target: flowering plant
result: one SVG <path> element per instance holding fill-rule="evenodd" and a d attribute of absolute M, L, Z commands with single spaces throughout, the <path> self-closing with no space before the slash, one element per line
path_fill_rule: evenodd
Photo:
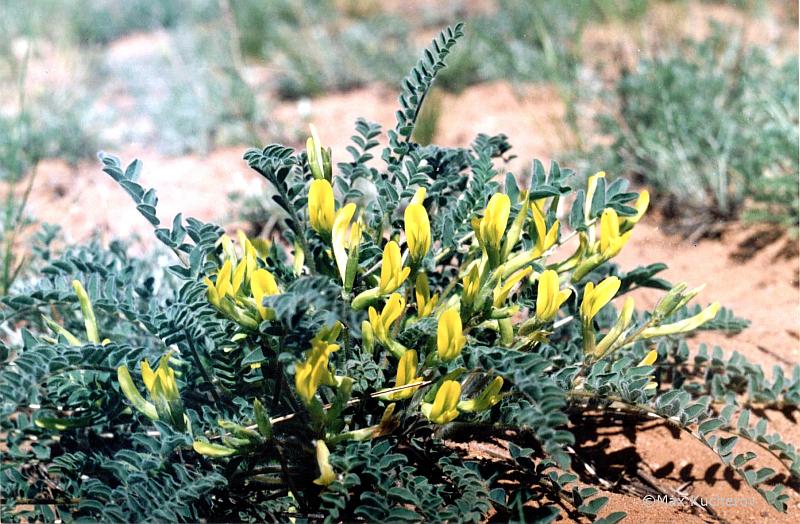
<path fill-rule="evenodd" d="M 281 221 L 268 239 L 226 236 L 218 227 L 177 216 L 170 228 L 160 227 L 154 192 L 138 185 L 139 161 L 123 169 L 116 157 L 104 157 L 104 170 L 120 183 L 178 261 L 156 291 L 148 266 L 129 263 L 118 249 L 106 264 L 87 264 L 85 252 L 51 264 L 38 286 L 4 302 L 17 312 L 51 306 L 62 321 L 32 322 L 2 375 L 6 425 L 14 458 L 30 457 L 25 438 L 36 436 L 33 452 L 52 463 L 46 478 L 54 498 L 28 515 L 99 519 L 268 521 L 290 518 L 333 521 L 482 521 L 492 512 L 510 519 L 552 520 L 562 513 L 595 518 L 609 500 L 576 474 L 575 424 L 597 410 L 655 417 L 696 437 L 778 509 L 786 508 L 781 486 L 765 486 L 775 471 L 747 467 L 756 454 L 734 454 L 737 436 L 750 440 L 777 457 L 793 476 L 800 468 L 796 451 L 777 436 L 766 436 L 764 420 L 754 426 L 734 394 L 746 393 L 752 401 L 795 406 L 800 399 L 800 373 L 772 384 L 739 357 L 718 376 L 720 357 L 695 356 L 696 366 L 687 368 L 686 334 L 699 329 L 738 329 L 743 323 L 717 303 L 701 308 L 688 306 L 701 290 L 657 278 L 661 263 L 623 273 L 612 261 L 630 239 L 649 204 L 648 192 L 630 192 L 622 179 L 609 184 L 601 171 L 574 187 L 572 171 L 535 162 L 526 185 L 499 170 L 510 149 L 505 136 L 478 136 L 469 149 L 420 146 L 411 141 L 415 119 L 426 93 L 462 31 L 460 25 L 441 33 L 403 84 L 397 126 L 389 132 L 380 170 L 371 162 L 381 129 L 362 120 L 357 123 L 351 162 L 333 163 L 339 152 L 326 148 L 314 127 L 304 152 L 277 145 L 247 152 L 244 159 L 273 186 Z M 500 462 L 484 465 L 465 455 L 455 443 L 480 436 L 507 441 Z M 20 474 L 4 468 L 6 500 L 38 502 L 28 494 L 39 473 L 23 469 Z M 629 292 L 641 287 L 659 288 L 665 293 L 652 311 L 637 311 Z M 77 280 L 72 291 L 61 286 L 66 273 Z M 73 334 L 77 325 L 85 329 L 87 342 Z M 623 512 L 612 512 L 604 522 L 621 520 Z"/>

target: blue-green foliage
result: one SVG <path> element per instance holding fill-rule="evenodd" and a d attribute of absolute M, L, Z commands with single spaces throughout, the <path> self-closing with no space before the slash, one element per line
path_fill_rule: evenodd
<path fill-rule="evenodd" d="M 327 437 L 291 387 L 295 364 L 321 326 L 338 318 L 347 328 L 330 364 L 353 378 L 352 400 L 323 386 L 318 392 L 341 427 L 370 428 L 379 423 L 386 407 L 371 395 L 391 383 L 397 370 L 381 351 L 368 352 L 361 342 L 359 316 L 344 303 L 339 277 L 304 215 L 309 171 L 306 155 L 276 144 L 246 153 L 246 162 L 273 185 L 282 214 L 265 262 L 283 285 L 282 293 L 265 300 L 276 316 L 245 332 L 209 304 L 202 278 L 215 272 L 221 228 L 178 215 L 164 228 L 155 192 L 139 185 L 140 162 L 124 167 L 116 157 L 103 157 L 104 170 L 128 193 L 171 258 L 169 264 L 131 257 L 122 244 L 74 246 L 57 253 L 44 248 L 37 277 L 2 299 L 5 337 L 0 350 L 0 433 L 6 438 L 0 475 L 3 520 L 181 522 L 211 521 L 280 522 L 286 521 L 479 522 L 493 515 L 502 520 L 549 522 L 561 515 L 616 523 L 624 513 L 603 514 L 608 498 L 575 472 L 575 425 L 592 411 L 607 410 L 659 418 L 700 440 L 779 510 L 785 510 L 787 497 L 771 468 L 751 468 L 755 453 L 736 453 L 734 437 L 749 440 L 780 459 L 791 477 L 800 475 L 797 451 L 743 408 L 752 404 L 794 410 L 800 401 L 800 369 L 766 379 L 762 370 L 735 354 L 726 361 L 720 351 L 698 353 L 692 366 L 685 341 L 667 339 L 659 345 L 656 365 L 636 366 L 651 348 L 641 340 L 594 364 L 583 355 L 578 299 L 586 282 L 577 283 L 550 338 L 502 348 L 495 332 L 476 325 L 462 354 L 439 371 L 463 370 L 464 395 L 474 396 L 492 375 L 505 378 L 504 400 L 482 413 L 465 413 L 445 428 L 429 425 L 416 408 L 426 393 L 423 388 L 398 410 L 399 422 L 374 440 L 331 442 L 331 462 L 338 478 L 324 490 L 312 482 L 318 473 L 313 440 Z M 418 107 L 459 33 L 459 26 L 440 35 L 404 85 L 402 108 L 383 154 L 385 170 L 369 165 L 380 128 L 359 120 L 350 163 L 342 163 L 337 189 L 348 200 L 362 200 L 370 184 L 382 198 L 365 206 L 360 268 L 372 267 L 379 255 L 380 238 L 368 238 L 385 223 L 400 224 L 402 208 L 418 186 L 428 188 L 426 207 L 432 211 L 433 234 L 443 256 L 426 258 L 432 288 L 441 289 L 456 278 L 466 259 L 459 238 L 470 231 L 469 221 L 500 186 L 494 160 L 508 157 L 510 146 L 504 136 L 479 136 L 469 149 L 421 147 L 410 140 Z M 168 351 L 191 434 L 181 433 L 161 421 L 150 421 L 132 409 L 120 390 L 115 370 L 124 364 L 135 378 L 142 359 L 153 364 Z M 569 170 L 534 162 L 527 192 L 535 198 L 557 199 L 573 191 Z M 639 287 L 670 288 L 658 275 L 666 266 L 653 265 L 623 274 L 612 264 L 603 264 L 590 277 L 621 276 L 624 293 Z M 609 206 L 632 215 L 625 183 L 599 184 L 590 216 Z M 97 314 L 101 344 L 85 342 L 83 320 L 71 281 L 82 281 Z M 409 345 L 432 343 L 437 329 L 431 318 L 407 326 L 396 338 Z M 221 459 L 202 456 L 191 448 L 197 436 L 212 442 L 237 442 L 241 453 Z M 249 436 L 258 421 L 255 399 L 274 417 L 269 433 L 250 441 L 235 437 L 227 427 Z M 495 461 L 468 455 L 464 442 L 506 442 Z M 312 274 L 295 275 L 282 244 L 304 252 Z M 715 319 L 718 328 L 740 330 L 745 323 L 728 312 Z M 592 321 L 604 332 L 615 322 L 615 313 L 605 311 Z M 80 339 L 77 344 L 46 329 L 52 321 Z M 520 307 L 531 308 L 538 297 L 529 289 L 519 296 Z M 516 198 L 522 190 L 512 177 L 505 178 L 505 191 Z M 588 227 L 573 209 L 575 230 Z M 526 231 L 520 241 L 529 249 L 535 240 Z M 547 209 L 548 223 L 554 221 L 556 204 Z M 353 293 L 367 289 L 361 278 Z"/>

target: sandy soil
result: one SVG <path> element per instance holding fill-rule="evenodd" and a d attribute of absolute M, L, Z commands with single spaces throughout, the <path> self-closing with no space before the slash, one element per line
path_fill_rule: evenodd
<path fill-rule="evenodd" d="M 749 236 L 754 230 L 734 224 L 719 241 L 686 242 L 683 238 L 665 234 L 654 219 L 638 224 L 630 242 L 616 259 L 624 270 L 659 261 L 668 263 L 669 269 L 662 275 L 672 282 L 685 281 L 693 286 L 705 283 L 707 287 L 696 299 L 701 304 L 717 300 L 740 316 L 751 320 L 751 327 L 731 337 L 715 333 L 702 333 L 688 341 L 692 351 L 703 341 L 711 347 L 718 344 L 728 356 L 735 350 L 768 370 L 776 365 L 788 370 L 790 366 L 800 362 L 798 331 L 800 327 L 800 303 L 798 292 L 798 259 L 775 258 L 782 246 L 777 242 L 745 263 L 737 262 L 729 256 L 737 244 Z M 718 468 L 715 454 L 686 435 L 674 435 L 661 425 L 636 435 L 635 448 L 645 468 L 661 481 L 675 489 L 688 481 L 691 493 L 709 499 L 713 497 L 754 497 L 752 507 L 730 507 L 716 508 L 721 517 L 733 522 L 760 522 L 767 518 L 779 522 L 796 522 L 800 513 L 800 494 L 790 489 L 790 513 L 779 516 L 756 494 L 724 468 Z M 662 505 L 648 506 L 641 501 L 627 497 L 614 497 L 612 506 L 618 504 L 635 519 L 671 520 L 672 508 Z M 771 432 L 779 431 L 788 442 L 800 448 L 800 429 L 793 417 L 777 411 L 767 411 L 758 415 L 768 418 Z M 630 451 L 633 444 L 625 434 L 597 438 L 595 443 L 606 441 L 609 450 L 621 455 Z M 651 307 L 661 295 L 657 290 L 635 292 L 638 307 Z M 783 472 L 779 464 L 762 451 L 758 454 L 764 465 Z M 744 443 L 741 450 L 750 449 Z M 690 517 L 681 513 L 681 519 Z"/>

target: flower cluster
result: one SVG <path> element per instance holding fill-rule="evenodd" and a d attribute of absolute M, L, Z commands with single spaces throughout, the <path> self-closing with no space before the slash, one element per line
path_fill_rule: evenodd
<path fill-rule="evenodd" d="M 209 302 L 232 320 L 249 329 L 256 329 L 260 322 L 272 318 L 272 312 L 262 304 L 265 297 L 278 294 L 280 290 L 273 274 L 265 268 L 264 246 L 260 245 L 262 253 L 260 255 L 254 244 L 240 231 L 238 237 L 243 252 L 242 256 L 237 255 L 232 240 L 227 235 L 223 235 L 220 240 L 224 261 L 212 281 L 210 277 L 205 278 Z"/>
<path fill-rule="evenodd" d="M 472 232 L 463 239 L 455 281 L 432 290 L 433 268 L 446 256 L 445 249 L 437 244 L 426 205 L 427 188 L 418 186 L 402 213 L 402 230 L 387 232 L 369 223 L 356 202 L 339 203 L 334 189 L 330 149 L 324 149 L 314 128 L 306 151 L 311 177 L 308 181 L 306 214 L 310 231 L 324 248 L 318 261 L 324 274 L 335 276 L 341 284 L 343 304 L 361 324 L 348 325 L 349 314 L 316 332 L 303 356 L 294 363 L 294 393 L 306 409 L 316 433 L 314 443 L 320 474 L 315 482 L 326 486 L 337 478 L 328 460 L 329 446 L 344 440 L 370 439 L 393 430 L 402 414 L 418 413 L 432 424 L 441 425 L 491 409 L 507 395 L 508 382 L 488 370 L 470 371 L 464 366 L 463 351 L 479 341 L 514 350 L 528 350 L 546 342 L 560 323 L 580 321 L 585 362 L 595 362 L 639 340 L 688 332 L 714 317 L 720 305 L 714 304 L 696 316 L 667 324 L 663 322 L 698 293 L 682 284 L 670 290 L 651 315 L 635 322 L 633 298 L 626 298 L 613 325 L 600 334 L 596 317 L 619 293 L 623 282 L 616 275 L 593 281 L 592 272 L 621 252 L 649 204 L 647 191 L 640 192 L 632 207 L 594 209 L 595 194 L 605 173 L 589 176 L 582 217 L 586 227 L 563 236 L 558 213 L 559 198 L 548 197 L 532 199 L 527 191 L 493 193 L 482 211 L 470 221 Z M 267 267 L 266 246 L 239 234 L 240 253 L 227 235 L 220 238 L 218 270 L 205 279 L 208 301 L 246 333 L 256 331 L 262 323 L 277 320 L 264 299 L 281 292 L 281 286 Z M 354 343 L 393 372 L 393 385 L 371 394 L 386 405 L 382 419 L 372 426 L 347 429 L 339 414 L 351 396 L 354 378 L 333 368 L 333 355 Z M 178 428 L 183 422 L 179 392 L 166 355 L 154 373 L 144 361 L 141 373 L 152 403 L 139 396 L 125 367 L 119 369 L 120 385 L 134 407 L 152 419 L 167 420 Z M 197 440 L 196 451 L 218 457 L 239 453 L 268 434 L 269 419 L 262 412 L 261 433 L 245 428 L 236 430 L 247 438 L 229 440 L 227 447 Z M 381 243 L 380 264 L 371 270 L 361 265 L 362 244 L 366 236 Z M 577 235 L 578 247 L 562 261 L 550 261 L 559 248 Z M 428 324 L 436 329 L 410 343 L 400 335 L 410 328 L 425 330 Z M 336 391 L 334 404 L 324 404 L 323 388 Z M 656 356 L 651 352 L 639 365 L 651 366 Z M 578 376 L 574 387 L 583 387 Z M 308 269 L 295 267 L 298 274 Z"/>

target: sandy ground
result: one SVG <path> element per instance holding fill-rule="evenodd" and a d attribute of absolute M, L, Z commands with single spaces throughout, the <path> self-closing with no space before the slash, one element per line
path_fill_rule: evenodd
<path fill-rule="evenodd" d="M 688 344 L 693 351 L 701 343 L 720 346 L 727 356 L 737 351 L 753 362 L 761 364 L 770 378 L 770 368 L 776 365 L 788 370 L 790 364 L 800 363 L 800 344 L 797 337 L 800 324 L 800 304 L 798 288 L 798 258 L 775 258 L 782 245 L 776 244 L 761 251 L 746 263 L 737 262 L 729 256 L 735 246 L 750 235 L 754 229 L 735 225 L 718 241 L 686 242 L 683 238 L 664 234 L 655 220 L 638 224 L 630 242 L 616 259 L 623 269 L 632 269 L 638 265 L 662 261 L 669 265 L 663 276 L 673 282 L 685 281 L 693 286 L 705 283 L 706 287 L 696 300 L 704 304 L 717 300 L 740 316 L 753 322 L 749 328 L 732 337 L 710 332 L 691 338 Z M 637 434 L 635 444 L 646 471 L 655 472 L 662 469 L 661 481 L 675 489 L 688 481 L 693 494 L 709 499 L 714 496 L 752 498 L 753 506 L 715 508 L 722 517 L 733 522 L 761 522 L 768 518 L 776 522 L 796 522 L 800 516 L 800 494 L 788 488 L 790 512 L 786 515 L 778 515 L 756 494 L 724 468 L 718 468 L 715 455 L 703 445 L 684 435 L 674 435 L 662 425 Z M 616 496 L 611 501 L 627 511 L 634 520 L 665 521 L 674 519 L 673 508 L 662 505 L 649 506 L 639 500 Z M 770 432 L 779 431 L 788 442 L 800 448 L 800 430 L 793 416 L 777 411 L 767 411 L 758 414 L 768 419 Z M 608 438 L 608 446 L 618 454 L 634 445 L 627 437 L 620 434 L 599 439 Z M 651 307 L 661 292 L 647 290 L 635 294 L 638 307 Z M 784 471 L 777 462 L 760 450 L 758 460 L 778 471 Z M 691 519 L 682 512 L 680 519 Z M 751 448 L 741 443 L 742 450 Z"/>

